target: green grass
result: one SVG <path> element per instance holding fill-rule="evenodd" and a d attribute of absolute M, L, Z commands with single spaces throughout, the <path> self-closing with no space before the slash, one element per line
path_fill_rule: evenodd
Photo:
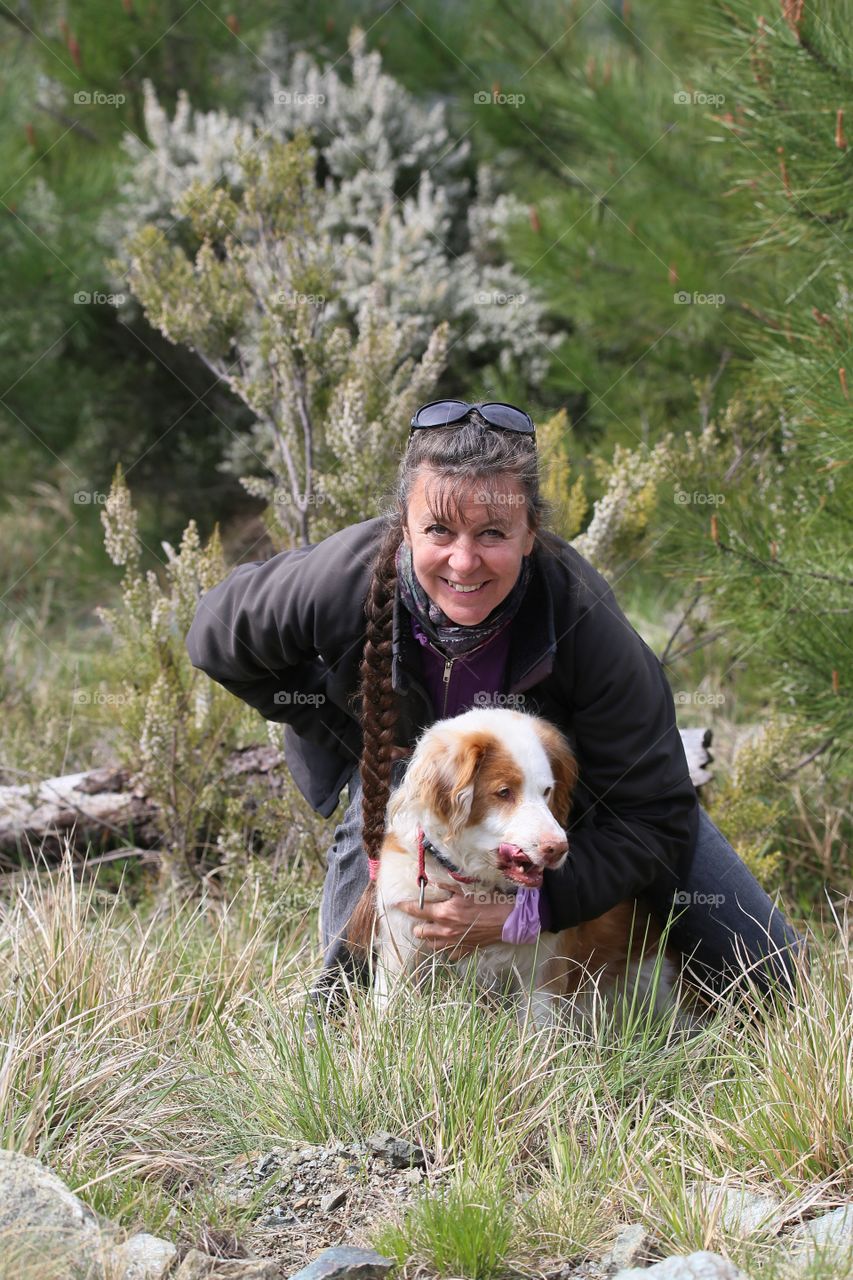
<path fill-rule="evenodd" d="M 311 1031 L 304 1023 L 304 994 L 319 955 L 310 913 L 300 912 L 289 927 L 267 910 L 250 877 L 233 897 L 159 911 L 100 889 L 96 875 L 79 883 L 67 861 L 52 873 L 27 871 L 6 882 L 0 900 L 0 971 L 9 976 L 0 993 L 0 1139 L 4 1146 L 41 1158 L 100 1212 L 125 1226 L 192 1241 L 211 1225 L 239 1232 L 252 1218 L 252 1206 L 224 1206 L 213 1197 L 211 1177 L 235 1157 L 291 1140 L 359 1139 L 384 1128 L 421 1145 L 429 1155 L 421 1197 L 396 1219 L 375 1223 L 375 1244 L 399 1260 L 405 1272 L 482 1278 L 540 1273 L 556 1262 L 600 1253 L 623 1221 L 643 1221 L 670 1252 L 712 1247 L 732 1257 L 757 1280 L 772 1280 L 779 1260 L 765 1235 L 742 1238 L 722 1228 L 717 1211 L 691 1191 L 703 1179 L 778 1195 L 789 1211 L 808 1203 L 811 1214 L 853 1195 L 853 1071 L 853 952 L 846 918 L 816 942 L 792 1004 L 760 1010 L 750 997 L 720 1002 L 705 1025 L 686 1035 L 668 1018 L 629 1017 L 612 1007 L 592 1024 L 543 1034 L 521 1029 L 511 1007 L 438 964 L 422 990 L 404 990 L 388 1015 L 379 1018 L 361 990 L 354 990 L 350 1012 Z M 843 1273 L 826 1264 L 814 1274 L 826 1279 Z"/>

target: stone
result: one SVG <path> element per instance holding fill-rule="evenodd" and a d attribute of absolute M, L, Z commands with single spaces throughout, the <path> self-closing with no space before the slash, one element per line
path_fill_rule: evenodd
<path fill-rule="evenodd" d="M 678 1255 L 672 1256 L 647 1268 L 632 1268 L 621 1270 L 615 1275 L 614 1280 L 748 1280 L 744 1273 L 720 1255 L 705 1251 L 698 1251 L 688 1255 Z"/>
<path fill-rule="evenodd" d="M 69 1280 L 103 1280 L 103 1246 L 100 1221 L 94 1211 L 76 1196 L 57 1175 L 37 1160 L 9 1150 L 0 1150 L 0 1235 L 7 1264 L 13 1260 L 24 1271 L 26 1261 L 35 1260 L 56 1266 L 61 1264 Z"/>
<path fill-rule="evenodd" d="M 228 1259 L 216 1258 L 192 1248 L 185 1256 L 179 1268 L 169 1276 L 169 1280 L 281 1280 L 281 1269 L 275 1261 L 268 1259 L 252 1261 L 244 1259 Z"/>
<path fill-rule="evenodd" d="M 652 1238 L 641 1224 L 628 1224 L 620 1230 L 612 1246 L 601 1259 L 601 1264 L 616 1270 L 625 1269 L 641 1263 L 646 1256 Z"/>
<path fill-rule="evenodd" d="M 320 1210 L 324 1213 L 329 1213 L 341 1205 L 346 1200 L 347 1194 L 347 1189 L 336 1189 L 323 1196 L 320 1202 Z"/>
<path fill-rule="evenodd" d="M 170 1242 L 144 1232 L 132 1236 L 122 1244 L 112 1247 L 109 1257 L 110 1266 L 116 1280 L 159 1280 L 166 1275 L 177 1256 L 177 1248 Z"/>
<path fill-rule="evenodd" d="M 777 1197 L 749 1192 L 743 1189 L 722 1184 L 703 1182 L 691 1187 L 691 1197 L 695 1206 L 706 1209 L 709 1214 L 719 1213 L 718 1219 L 721 1229 L 731 1234 L 749 1235 L 775 1226 L 775 1220 L 781 1203 Z"/>
<path fill-rule="evenodd" d="M 341 1246 L 327 1249 L 320 1253 L 310 1264 L 293 1275 L 290 1280 L 381 1280 L 395 1265 L 394 1261 L 371 1250 L 347 1246 Z"/>
<path fill-rule="evenodd" d="M 789 1234 L 785 1242 L 785 1255 L 782 1268 L 789 1275 L 795 1275 L 808 1270 L 819 1255 L 829 1266 L 836 1267 L 849 1263 L 853 1275 L 853 1205 L 849 1204 L 802 1224 Z"/>
<path fill-rule="evenodd" d="M 426 1155 L 422 1148 L 382 1130 L 368 1137 L 367 1142 L 368 1147 L 378 1155 L 387 1160 L 396 1168 L 419 1167 L 426 1167 Z"/>

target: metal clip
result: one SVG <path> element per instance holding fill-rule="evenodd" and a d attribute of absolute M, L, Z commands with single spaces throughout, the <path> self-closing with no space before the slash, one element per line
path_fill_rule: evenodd
<path fill-rule="evenodd" d="M 419 901 L 419 909 L 423 911 L 425 896 L 425 887 L 428 882 L 426 877 L 419 877 L 418 882 L 420 886 Z"/>

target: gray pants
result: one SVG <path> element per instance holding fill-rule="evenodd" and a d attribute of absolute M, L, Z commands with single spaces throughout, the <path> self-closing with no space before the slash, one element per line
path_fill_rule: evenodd
<path fill-rule="evenodd" d="M 647 895 L 653 909 L 662 922 L 673 912 L 670 941 L 690 959 L 690 966 L 703 981 L 718 988 L 727 976 L 742 972 L 744 963 L 759 965 L 752 970 L 755 983 L 766 990 L 779 979 L 788 983 L 793 956 L 804 940 L 789 924 L 700 805 L 700 821 L 696 845 L 680 869 L 678 886 L 665 890 L 652 886 Z M 361 779 L 357 768 L 349 782 L 349 803 L 330 850 L 320 910 L 320 920 L 324 954 L 319 987 L 326 987 L 343 968 L 351 976 L 364 977 L 363 970 L 356 970 L 343 940 L 350 917 L 369 880 L 368 863 L 361 844 Z M 392 765 L 392 789 L 400 785 L 408 762 L 401 760 Z"/>

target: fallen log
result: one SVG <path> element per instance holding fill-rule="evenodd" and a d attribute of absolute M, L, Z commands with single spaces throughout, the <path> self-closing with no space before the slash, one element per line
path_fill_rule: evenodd
<path fill-rule="evenodd" d="M 13 868 L 31 860 L 31 850 L 38 849 L 50 860 L 58 860 L 66 846 L 77 851 L 119 849 L 124 843 L 134 846 L 127 856 L 157 848 L 162 839 L 161 809 L 135 782 L 129 770 L 118 767 L 107 767 L 42 780 L 31 785 L 0 785 L 0 867 Z M 267 795 L 281 795 L 287 771 L 281 752 L 270 745 L 247 747 L 229 755 L 223 773 L 223 781 L 239 779 L 248 792 L 259 785 Z M 711 780 L 711 729 L 685 729 L 680 731 L 693 783 L 697 790 Z"/>

